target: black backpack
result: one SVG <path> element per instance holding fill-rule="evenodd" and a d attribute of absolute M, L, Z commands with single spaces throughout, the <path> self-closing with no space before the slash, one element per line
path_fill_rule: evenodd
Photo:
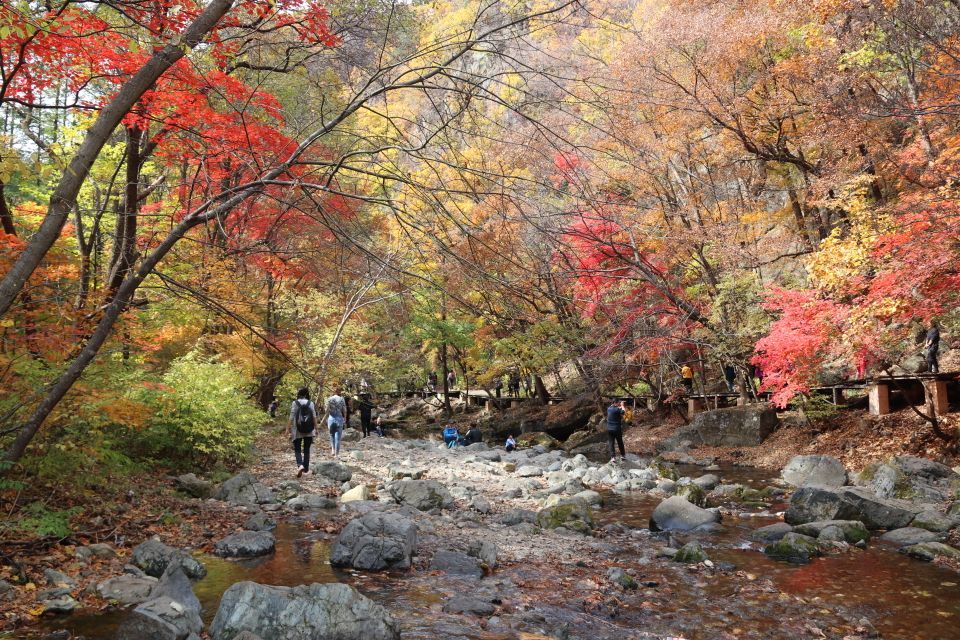
<path fill-rule="evenodd" d="M 306 435 L 314 432 L 315 420 L 314 412 L 309 403 L 304 404 L 297 402 L 297 408 L 295 416 L 295 423 L 298 433 Z"/>

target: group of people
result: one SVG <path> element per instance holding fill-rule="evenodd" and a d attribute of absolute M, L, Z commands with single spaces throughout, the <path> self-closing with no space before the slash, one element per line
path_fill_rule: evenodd
<path fill-rule="evenodd" d="M 461 434 L 458 428 L 453 425 L 448 423 L 444 428 L 442 434 L 443 440 L 447 448 L 454 448 L 458 446 L 467 446 L 471 444 L 482 442 L 482 434 L 478 426 L 472 425 L 465 434 Z"/>
<path fill-rule="evenodd" d="M 438 374 L 434 371 L 430 371 L 427 380 L 427 390 L 431 393 L 436 393 L 438 386 Z M 446 378 L 447 384 L 447 389 L 449 390 L 454 388 L 457 380 L 457 376 L 453 370 L 450 370 L 447 374 Z"/>
<path fill-rule="evenodd" d="M 521 377 L 518 371 L 512 371 L 507 378 L 508 395 L 516 398 L 520 396 L 521 384 Z M 498 376 L 494 386 L 496 397 L 500 398 L 504 385 L 503 376 Z M 527 390 L 527 394 L 529 397 L 529 382 L 526 383 Z"/>
<path fill-rule="evenodd" d="M 296 400 L 292 401 L 289 418 L 289 435 L 292 442 L 297 466 L 297 477 L 310 474 L 310 450 L 317 433 L 318 426 L 325 424 L 330 438 L 331 456 L 338 459 L 340 453 L 343 430 L 349 424 L 350 410 L 350 400 L 343 395 L 341 389 L 337 388 L 324 402 L 324 413 L 320 415 L 314 402 L 311 400 L 309 390 L 305 387 L 298 389 Z M 382 422 L 380 415 L 373 421 L 372 416 L 375 406 L 368 393 L 362 393 L 356 400 L 364 438 L 375 433 L 383 438 Z M 273 416 L 277 408 L 272 403 L 271 407 Z"/>

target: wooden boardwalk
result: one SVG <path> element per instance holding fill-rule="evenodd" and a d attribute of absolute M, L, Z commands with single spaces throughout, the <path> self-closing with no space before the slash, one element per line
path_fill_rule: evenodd
<path fill-rule="evenodd" d="M 850 380 L 811 389 L 812 393 L 828 396 L 830 402 L 838 406 L 845 406 L 850 391 L 864 392 L 867 396 L 869 411 L 872 415 L 885 415 L 890 413 L 891 394 L 899 394 L 914 404 L 922 397 L 922 401 L 933 408 L 938 416 L 949 412 L 948 385 L 960 380 L 960 372 L 935 373 L 928 373 L 881 376 Z M 721 391 L 686 394 L 680 397 L 687 400 L 689 416 L 702 411 L 755 402 L 769 401 L 771 395 L 768 391 L 745 395 L 738 392 Z M 469 405 L 502 409 L 512 408 L 535 398 L 530 396 L 492 396 L 483 390 L 472 390 L 450 389 L 449 396 L 463 400 Z M 641 402 L 649 406 L 671 396 L 656 396 L 649 393 L 633 396 L 604 396 L 604 402 L 624 401 L 636 408 Z M 417 397 L 443 402 L 443 392 L 423 391 L 384 391 L 377 395 L 394 398 Z M 567 399 L 563 396 L 552 396 L 548 404 L 557 404 Z"/>

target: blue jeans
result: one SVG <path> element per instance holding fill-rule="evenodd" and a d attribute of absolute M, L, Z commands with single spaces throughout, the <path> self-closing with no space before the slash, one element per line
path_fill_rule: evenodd
<path fill-rule="evenodd" d="M 331 447 L 335 455 L 339 454 L 343 427 L 343 420 L 332 417 L 328 417 L 328 429 L 330 432 Z"/>
<path fill-rule="evenodd" d="M 302 466 L 305 471 L 309 469 L 310 453 L 310 449 L 313 441 L 313 437 L 301 437 L 293 440 L 293 446 L 298 467 Z"/>

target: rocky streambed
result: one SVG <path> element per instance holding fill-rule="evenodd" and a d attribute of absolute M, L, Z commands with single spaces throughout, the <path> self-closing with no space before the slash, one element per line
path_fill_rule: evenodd
<path fill-rule="evenodd" d="M 447 451 L 432 441 L 369 438 L 351 445 L 341 459 L 315 465 L 316 475 L 293 479 L 288 452 L 281 441 L 253 470 L 226 483 L 213 495 L 250 513 L 244 529 L 213 545 L 220 557 L 186 554 L 153 540 L 122 556 L 125 574 L 100 581 L 104 601 L 118 605 L 108 612 L 53 619 L 41 633 L 60 629 L 89 638 L 215 638 L 513 638 L 953 638 L 960 610 L 960 575 L 928 561 L 958 553 L 948 543 L 958 510 L 951 501 L 960 480 L 951 468 L 904 456 L 852 476 L 832 458 L 796 458 L 782 474 L 734 467 L 680 467 L 634 457 L 612 465 L 537 447 L 508 454 L 479 445 Z"/>

